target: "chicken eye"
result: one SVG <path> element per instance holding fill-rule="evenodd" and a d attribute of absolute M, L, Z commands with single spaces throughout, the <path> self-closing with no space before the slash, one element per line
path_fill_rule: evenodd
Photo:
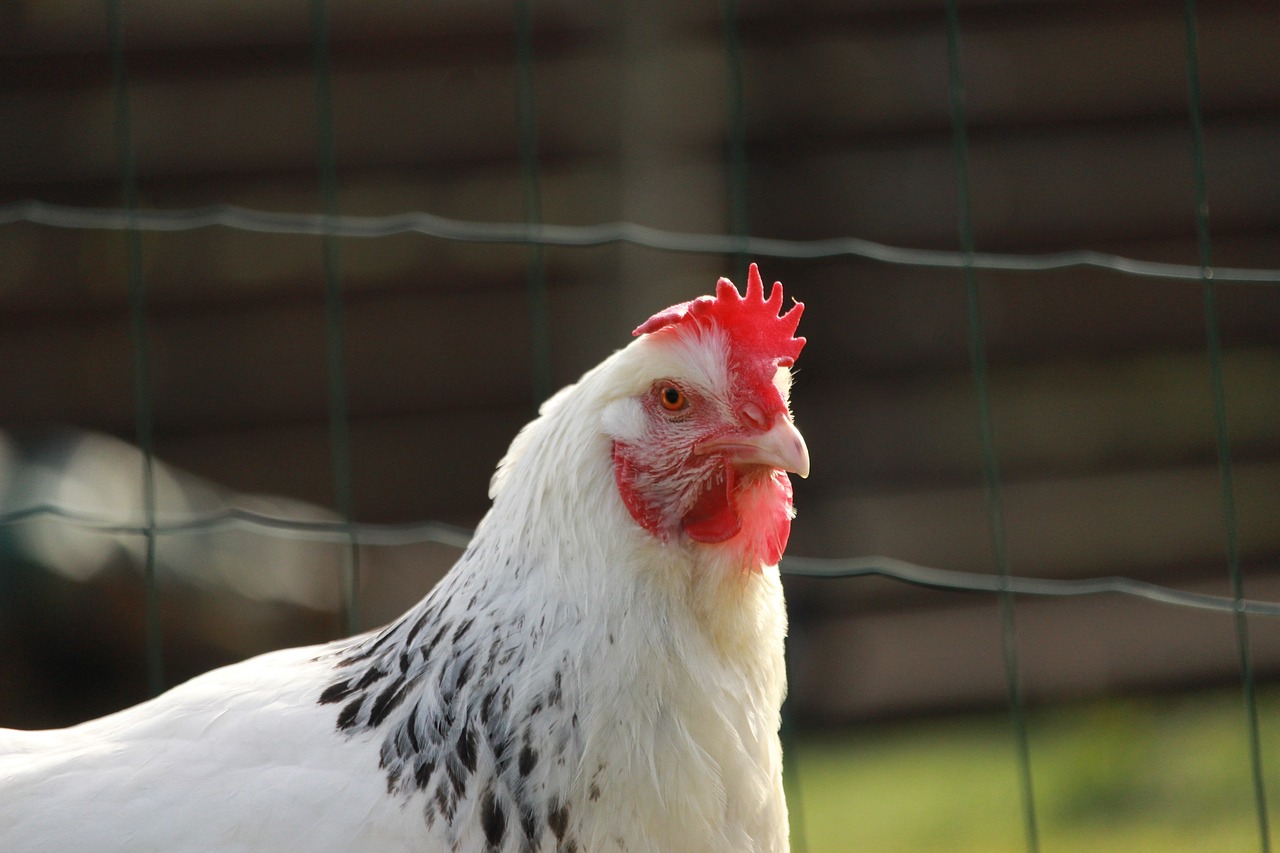
<path fill-rule="evenodd" d="M 687 406 L 688 402 L 687 398 L 683 391 L 675 386 L 668 385 L 662 387 L 659 393 L 659 399 L 664 409 L 670 412 L 677 412 L 682 410 Z"/>

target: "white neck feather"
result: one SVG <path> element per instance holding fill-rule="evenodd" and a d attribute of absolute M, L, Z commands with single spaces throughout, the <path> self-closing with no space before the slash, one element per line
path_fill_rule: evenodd
<path fill-rule="evenodd" d="M 600 802 L 593 834 L 603 840 L 610 831 L 630 839 L 637 828 L 655 840 L 653 850 L 785 850 L 785 808 L 780 789 L 778 710 L 786 686 L 782 650 L 787 621 L 776 567 L 746 572 L 718 547 L 682 541 L 661 542 L 634 523 L 618 495 L 613 475 L 610 440 L 601 427 L 602 412 L 611 400 L 602 389 L 620 387 L 612 378 L 622 351 L 548 402 L 539 417 L 520 433 L 494 477 L 492 509 L 478 530 L 472 547 L 521 557 L 523 572 L 509 593 L 528 617 L 530 601 L 542 601 L 545 636 L 579 676 L 584 744 L 581 784 L 604 792 L 627 792 L 618 802 Z M 630 784 L 604 784 L 604 774 L 626 775 Z M 588 841 L 585 849 L 606 849 Z"/>

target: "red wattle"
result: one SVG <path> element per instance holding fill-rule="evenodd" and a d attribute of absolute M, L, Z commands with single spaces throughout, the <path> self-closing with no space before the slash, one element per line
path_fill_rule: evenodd
<path fill-rule="evenodd" d="M 739 513 L 743 530 L 739 539 L 743 551 L 752 561 L 752 566 L 758 570 L 761 565 L 775 565 L 781 557 L 788 541 L 791 524 L 792 491 L 789 479 L 783 472 L 775 472 L 772 476 L 752 482 L 742 492 L 739 502 Z"/>
<path fill-rule="evenodd" d="M 708 486 L 699 496 L 695 504 L 682 518 L 682 526 L 692 540 L 710 544 L 724 542 L 738 534 L 741 529 L 741 521 L 737 510 L 735 494 L 736 478 L 732 466 L 725 464 L 722 477 L 712 478 Z"/>
<path fill-rule="evenodd" d="M 763 548 L 762 560 L 765 565 L 776 565 L 783 555 L 789 536 L 791 525 L 790 514 L 784 508 L 780 511 L 775 511 L 770 534 L 764 541 Z"/>

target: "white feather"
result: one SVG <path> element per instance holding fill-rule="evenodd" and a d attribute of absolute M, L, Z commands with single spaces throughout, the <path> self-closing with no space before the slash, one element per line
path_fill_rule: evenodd
<path fill-rule="evenodd" d="M 778 730 L 785 679 L 782 652 L 786 623 L 777 568 L 748 573 L 717 548 L 654 538 L 632 521 L 615 487 L 610 453 L 614 435 L 638 428 L 629 400 L 661 377 L 675 377 L 717 393 L 731 384 L 722 340 L 645 335 L 557 394 L 517 436 L 490 483 L 493 505 L 460 562 L 427 598 L 384 631 L 324 646 L 278 652 L 206 674 L 132 709 L 58 732 L 0 732 L 0 850 L 13 851 L 508 851 L 775 853 L 788 847 Z"/>

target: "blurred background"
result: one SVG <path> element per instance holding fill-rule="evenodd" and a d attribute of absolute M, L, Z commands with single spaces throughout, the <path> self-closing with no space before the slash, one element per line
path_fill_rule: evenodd
<path fill-rule="evenodd" d="M 949 92 L 947 11 L 942 0 L 727 0 L 723 3 L 257 2 L 122 2 L 127 103 L 116 99 L 107 12 L 102 4 L 13 0 L 0 7 L 0 200 L 116 209 L 130 193 L 118 142 L 125 112 L 140 208 L 175 211 L 224 204 L 275 212 L 388 216 L 416 210 L 471 223 L 639 224 L 669 231 L 809 240 L 852 236 L 911 249 L 958 251 L 960 211 Z M 476 523 L 494 464 L 541 398 L 626 343 L 637 322 L 745 270 L 742 256 L 660 251 L 617 242 L 589 248 L 486 244 L 413 234 L 332 240 L 219 227 L 141 234 L 36 224 L 9 209 L 0 220 L 0 560 L 0 726 L 64 726 L 147 697 L 146 554 L 143 444 L 153 447 L 156 520 L 166 524 L 238 510 L 319 523 Z M 1016 636 L 1034 792 L 1019 777 L 997 597 L 925 590 L 886 579 L 789 580 L 792 792 L 797 851 L 1254 850 L 1262 848 L 1234 619 L 1123 596 L 1016 600 Z M 1201 282 L 1078 268 L 977 272 L 1010 567 L 1019 577 L 1122 576 L 1195 592 L 1232 595 Z M 959 4 L 973 232 L 978 250 L 1024 255 L 1084 249 L 1173 264 L 1199 264 L 1184 5 L 1168 0 L 993 0 Z M 798 484 L 790 555 L 831 558 L 878 554 L 938 568 L 995 573 L 962 271 L 843 257 L 813 260 L 752 257 L 808 306 L 794 408 L 812 451 L 814 476 Z M 345 545 L 221 525 L 154 539 L 164 684 L 258 652 L 340 636 Z M 1271 0 L 1214 0 L 1197 15 L 1213 266 L 1280 269 L 1280 8 Z M 1280 286 L 1221 282 L 1216 291 L 1240 562 L 1249 598 L 1280 601 Z M 359 551 L 359 626 L 371 628 L 401 613 L 429 589 L 459 553 L 446 543 L 366 544 Z M 1248 644 L 1257 681 L 1265 798 L 1280 805 L 1280 618 L 1251 617 Z M 327 11 L 328 51 L 317 70 L 314 9 Z M 340 313 L 326 312 L 326 277 L 341 284 Z M 130 282 L 146 289 L 141 327 L 130 298 Z M 330 129 L 336 184 L 324 177 Z M 1028 797 L 1038 825 L 1028 840 Z"/>

